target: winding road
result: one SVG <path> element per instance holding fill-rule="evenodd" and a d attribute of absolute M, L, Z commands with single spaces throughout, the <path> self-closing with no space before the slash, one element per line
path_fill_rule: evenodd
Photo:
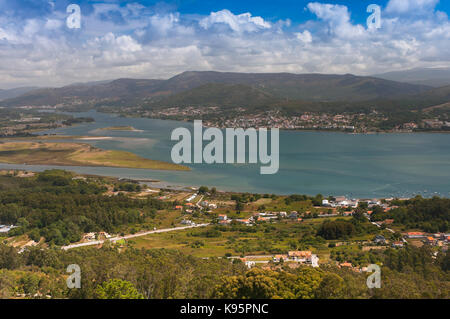
<path fill-rule="evenodd" d="M 82 247 L 102 244 L 107 241 L 114 242 L 121 240 L 125 240 L 138 237 L 145 236 L 151 234 L 169 232 L 188 229 L 193 228 L 204 227 L 210 225 L 209 223 L 204 223 L 206 224 L 198 224 L 190 226 L 177 227 L 165 229 L 156 230 L 143 232 L 141 233 L 126 235 L 127 236 L 116 237 L 104 240 L 90 241 L 90 242 L 75 244 L 70 245 L 61 247 L 61 249 L 66 250 Z"/>

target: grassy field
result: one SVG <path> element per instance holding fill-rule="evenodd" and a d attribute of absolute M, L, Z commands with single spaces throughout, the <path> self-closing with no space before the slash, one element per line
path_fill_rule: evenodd
<path fill-rule="evenodd" d="M 15 164 L 42 165 L 81 166 L 95 166 L 118 167 L 163 170 L 189 170 L 189 168 L 184 166 L 160 161 L 156 161 L 144 158 L 130 152 L 111 150 L 104 150 L 93 147 L 89 144 L 77 143 L 61 143 L 39 142 L 5 142 L 0 145 L 0 162 Z"/>

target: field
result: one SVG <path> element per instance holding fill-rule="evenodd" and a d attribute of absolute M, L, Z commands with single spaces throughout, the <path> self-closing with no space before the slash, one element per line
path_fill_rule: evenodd
<path fill-rule="evenodd" d="M 133 247 L 140 248 L 158 248 L 177 249 L 182 251 L 187 254 L 199 257 L 219 257 L 228 254 L 235 256 L 246 255 L 264 255 L 278 253 L 285 253 L 290 250 L 303 249 L 310 249 L 322 259 L 328 259 L 329 253 L 328 242 L 316 240 L 313 238 L 317 228 L 320 223 L 315 220 L 309 220 L 301 223 L 289 221 L 285 221 L 277 223 L 268 223 L 252 227 L 244 226 L 233 227 L 229 226 L 220 226 L 212 225 L 207 227 L 169 233 L 153 234 L 139 238 L 133 239 L 130 243 Z"/>
<path fill-rule="evenodd" d="M 61 143 L 39 142 L 5 142 L 0 145 L 0 162 L 14 164 L 43 165 L 80 166 L 101 166 L 148 169 L 163 170 L 190 170 L 187 167 L 166 162 L 150 160 L 129 152 L 113 150 L 104 150 L 93 147 L 89 144 L 77 143 Z"/>

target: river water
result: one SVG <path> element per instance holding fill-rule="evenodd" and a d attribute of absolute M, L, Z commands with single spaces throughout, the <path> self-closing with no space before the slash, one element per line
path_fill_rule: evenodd
<path fill-rule="evenodd" d="M 356 135 L 333 132 L 314 132 L 280 131 L 280 171 L 274 175 L 260 175 L 260 165 L 199 164 L 189 165 L 193 170 L 187 172 L 98 167 L 65 167 L 66 169 L 82 173 L 131 178 L 159 180 L 170 186 L 214 186 L 221 190 L 245 192 L 285 194 L 304 194 L 345 195 L 353 198 L 408 197 L 418 194 L 428 197 L 436 195 L 450 197 L 450 134 L 382 134 Z M 83 141 L 100 148 L 130 151 L 144 157 L 156 160 L 171 161 L 170 153 L 175 142 L 170 140 L 172 130 L 178 127 L 186 127 L 192 130 L 192 123 L 139 118 L 123 118 L 112 115 L 91 111 L 83 113 L 70 113 L 75 116 L 94 117 L 97 122 L 43 132 L 70 135 L 97 136 L 109 136 L 113 139 Z M 29 166 L 6 164 L 0 164 L 0 168 L 22 168 L 38 171 L 50 168 L 51 166 Z M 111 126 L 132 126 L 139 131 L 107 131 L 99 129 Z"/>

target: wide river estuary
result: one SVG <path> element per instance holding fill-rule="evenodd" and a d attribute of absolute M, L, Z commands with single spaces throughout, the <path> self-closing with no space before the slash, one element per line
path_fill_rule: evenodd
<path fill-rule="evenodd" d="M 260 165 L 233 165 L 225 164 L 215 165 L 201 164 L 189 165 L 193 171 L 156 171 L 152 170 L 97 167 L 64 167 L 69 170 L 84 173 L 128 178 L 160 180 L 169 186 L 215 186 L 220 190 L 261 193 L 345 195 L 354 198 L 408 197 L 419 194 L 428 197 L 436 195 L 450 197 L 450 134 L 379 134 L 361 135 L 327 132 L 280 131 L 280 171 L 274 175 L 260 175 Z M 130 151 L 146 158 L 171 162 L 171 149 L 176 142 L 170 140 L 172 130 L 178 127 L 187 127 L 192 131 L 192 123 L 139 118 L 123 118 L 91 111 L 84 113 L 70 113 L 77 117 L 93 117 L 97 122 L 44 132 L 68 135 L 97 136 L 110 136 L 112 139 L 82 141 L 100 148 Z M 52 166 L 32 166 L 0 164 L 0 168 L 23 168 L 36 171 L 52 168 Z M 137 131 L 107 131 L 99 129 L 112 126 L 133 126 Z"/>

